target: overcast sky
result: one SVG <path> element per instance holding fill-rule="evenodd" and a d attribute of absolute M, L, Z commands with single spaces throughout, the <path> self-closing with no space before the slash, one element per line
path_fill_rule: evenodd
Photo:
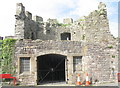
<path fill-rule="evenodd" d="M 118 1 L 120 0 L 1 0 L 0 3 L 0 12 L 1 10 L 0 19 L 0 36 L 9 36 L 14 35 L 15 23 L 15 17 L 14 17 L 16 10 L 16 3 L 23 3 L 24 7 L 25 5 L 25 10 L 31 12 L 33 16 L 35 15 L 42 16 L 44 19 L 44 21 L 49 18 L 56 18 L 61 22 L 63 18 L 70 17 L 74 19 L 74 20 L 80 18 L 82 16 L 86 16 L 92 11 L 97 9 L 99 2 L 102 2 L 106 4 L 107 5 L 108 17 L 110 26 L 110 30 L 113 35 L 116 36 L 118 35 Z"/>

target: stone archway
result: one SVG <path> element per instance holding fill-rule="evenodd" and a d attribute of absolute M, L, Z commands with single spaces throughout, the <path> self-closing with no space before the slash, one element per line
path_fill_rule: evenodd
<path fill-rule="evenodd" d="M 55 54 L 43 54 L 45 55 L 38 56 L 37 59 L 37 83 L 38 85 L 44 83 L 51 83 L 60 82 L 64 82 L 66 81 L 66 77 L 65 76 L 66 72 L 65 69 L 66 65 L 65 60 L 66 62 L 66 57 L 65 55 Z"/>

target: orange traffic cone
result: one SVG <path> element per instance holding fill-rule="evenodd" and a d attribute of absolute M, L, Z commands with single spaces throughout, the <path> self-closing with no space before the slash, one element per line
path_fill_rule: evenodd
<path fill-rule="evenodd" d="M 86 86 L 89 86 L 90 84 L 89 80 L 88 79 L 88 73 L 86 73 Z"/>
<path fill-rule="evenodd" d="M 80 78 L 80 74 L 77 75 L 77 80 L 76 85 L 81 85 Z"/>

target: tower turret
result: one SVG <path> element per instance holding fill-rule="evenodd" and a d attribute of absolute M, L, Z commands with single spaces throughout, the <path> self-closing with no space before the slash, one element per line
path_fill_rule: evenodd
<path fill-rule="evenodd" d="M 25 15 L 25 8 L 22 3 L 17 3 L 16 6 L 16 12 L 15 19 L 16 17 L 15 30 L 15 37 L 18 39 L 24 39 L 24 30 L 25 26 L 24 28 L 25 24 L 25 21 L 24 20 L 26 16 Z"/>

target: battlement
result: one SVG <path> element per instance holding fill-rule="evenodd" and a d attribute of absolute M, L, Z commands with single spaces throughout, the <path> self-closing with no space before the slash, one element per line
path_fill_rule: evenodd
<path fill-rule="evenodd" d="M 19 17 L 25 18 L 25 17 L 29 19 L 34 20 L 36 22 L 43 22 L 43 18 L 41 16 L 37 16 L 37 15 L 32 17 L 32 13 L 28 12 L 30 11 L 25 11 L 25 8 L 22 3 L 17 3 L 16 6 L 16 19 L 19 15 Z M 90 13 L 95 13 L 96 12 L 100 15 L 107 15 L 106 6 L 104 3 L 100 2 L 98 6 L 98 10 L 96 10 Z M 64 19 L 63 20 L 63 24 L 72 24 L 73 23 L 73 19 L 71 18 L 66 18 Z M 56 19 L 52 19 L 50 18 L 46 21 L 49 23 L 53 23 L 51 24 L 55 23 L 53 24 L 58 23 L 58 20 Z"/>
<path fill-rule="evenodd" d="M 50 19 L 50 18 L 46 21 L 48 21 L 48 23 L 54 24 L 58 22 L 57 19 Z"/>
<path fill-rule="evenodd" d="M 23 12 L 24 13 L 25 12 L 25 8 L 22 3 L 17 3 L 16 6 L 16 15 L 18 15 L 22 13 Z"/>
<path fill-rule="evenodd" d="M 19 19 L 24 19 L 25 17 L 25 8 L 22 3 L 17 3 L 16 6 L 16 15 L 15 15 L 17 20 L 18 19 L 21 18 Z"/>
<path fill-rule="evenodd" d="M 33 20 L 36 22 L 40 22 L 38 23 L 43 22 L 43 18 L 39 16 L 37 16 L 37 15 L 33 17 Z"/>
<path fill-rule="evenodd" d="M 71 18 L 67 18 L 63 19 L 63 21 L 64 24 L 69 24 L 73 23 L 73 19 Z"/>
<path fill-rule="evenodd" d="M 110 40 L 107 38 L 111 38 L 112 38 L 110 33 L 109 30 L 109 25 L 107 17 L 107 13 L 106 6 L 104 3 L 100 2 L 99 6 L 98 4 L 98 9 L 92 12 L 87 16 L 83 16 L 83 18 L 79 18 L 79 19 L 73 22 L 73 19 L 71 18 L 67 18 L 63 19 L 63 23 L 59 23 L 57 19 L 52 19 L 50 18 L 46 21 L 48 22 L 44 22 L 42 17 L 40 16 L 32 16 L 32 13 L 28 12 L 30 11 L 25 11 L 25 8 L 22 3 L 17 3 L 16 16 L 15 14 L 16 20 L 16 24 L 15 33 L 17 38 L 20 39 L 33 39 L 50 40 L 63 40 L 80 41 L 86 41 L 93 42 L 106 41 Z M 108 33 L 110 36 L 108 37 Z"/>
<path fill-rule="evenodd" d="M 98 6 L 98 9 L 101 10 L 106 9 L 106 5 L 102 2 L 100 2 Z"/>
<path fill-rule="evenodd" d="M 25 11 L 25 8 L 22 3 L 17 3 L 16 6 L 16 16 L 15 14 L 16 19 L 21 18 L 27 18 L 31 20 L 34 20 L 36 22 L 43 22 L 43 18 L 41 16 L 37 16 L 37 15 L 32 17 L 32 13 L 28 11 Z M 73 23 L 73 19 L 71 18 L 65 18 L 64 20 L 63 18 L 63 23 L 66 24 Z M 58 20 L 57 19 L 53 19 L 49 18 L 48 20 L 47 18 L 47 22 L 53 24 L 58 23 Z"/>
<path fill-rule="evenodd" d="M 32 20 L 32 14 L 28 11 L 25 12 L 26 17 Z"/>

